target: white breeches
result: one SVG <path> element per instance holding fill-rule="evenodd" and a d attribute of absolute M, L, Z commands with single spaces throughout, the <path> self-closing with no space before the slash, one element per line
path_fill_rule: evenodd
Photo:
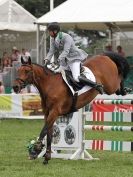
<path fill-rule="evenodd" d="M 80 74 L 80 65 L 81 61 L 75 61 L 71 63 L 70 62 L 69 66 L 72 73 L 72 75 L 75 81 L 78 82 L 79 82 L 78 76 L 79 78 Z"/>

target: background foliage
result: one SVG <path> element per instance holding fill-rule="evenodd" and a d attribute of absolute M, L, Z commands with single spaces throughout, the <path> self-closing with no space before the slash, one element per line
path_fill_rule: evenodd
<path fill-rule="evenodd" d="M 14 0 L 21 5 L 28 11 L 36 17 L 38 18 L 45 14 L 45 13 L 49 12 L 50 8 L 50 0 Z M 54 7 L 55 7 L 66 1 L 67 0 L 54 0 Z"/>

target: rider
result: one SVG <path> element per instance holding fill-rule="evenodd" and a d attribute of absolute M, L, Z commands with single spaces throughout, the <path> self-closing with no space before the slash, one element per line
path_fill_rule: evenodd
<path fill-rule="evenodd" d="M 49 24 L 48 24 L 47 28 L 50 36 L 51 36 L 50 43 L 50 49 L 47 55 L 45 61 L 44 59 L 44 64 L 47 65 L 50 61 L 56 51 L 60 51 L 58 52 L 60 53 L 58 59 L 59 63 L 59 67 L 54 70 L 55 73 L 61 72 L 62 69 L 69 70 L 71 70 L 72 74 L 73 77 L 76 82 L 81 82 L 92 87 L 95 87 L 102 95 L 103 91 L 103 87 L 101 84 L 97 84 L 97 83 L 90 80 L 85 77 L 80 75 L 80 70 L 82 61 L 83 61 L 87 58 L 88 54 L 84 51 L 80 49 L 76 46 L 75 45 L 74 41 L 70 35 L 66 33 L 60 31 L 60 26 L 57 22 L 53 22 Z"/>

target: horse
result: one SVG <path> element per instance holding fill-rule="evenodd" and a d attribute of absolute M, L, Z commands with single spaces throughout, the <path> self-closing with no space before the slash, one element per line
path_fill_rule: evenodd
<path fill-rule="evenodd" d="M 14 91 L 18 93 L 20 92 L 22 88 L 23 88 L 29 84 L 35 85 L 38 90 L 40 94 L 41 99 L 42 107 L 44 114 L 45 122 L 39 136 L 39 138 L 34 148 L 34 158 L 37 158 L 37 156 L 41 151 L 43 147 L 42 141 L 47 134 L 47 145 L 43 163 L 48 165 L 48 162 L 51 158 L 51 147 L 52 135 L 53 125 L 56 120 L 59 116 L 66 115 L 72 111 L 73 104 L 76 110 L 81 108 L 92 101 L 99 93 L 94 87 L 84 93 L 78 96 L 77 97 L 76 101 L 72 101 L 74 100 L 70 90 L 64 81 L 62 77 L 61 73 L 54 73 L 46 67 L 31 62 L 31 58 L 28 58 L 28 60 L 26 63 L 21 57 L 21 65 L 18 70 L 18 78 L 14 81 L 13 86 Z M 125 95 L 123 81 L 127 76 L 129 71 L 129 67 L 128 63 L 126 59 L 114 53 L 106 53 L 104 54 L 98 55 L 88 58 L 84 61 L 83 65 L 89 68 L 93 73 L 96 79 L 97 83 L 102 84 L 104 88 L 104 92 L 109 95 L 110 95 L 115 93 Z"/>

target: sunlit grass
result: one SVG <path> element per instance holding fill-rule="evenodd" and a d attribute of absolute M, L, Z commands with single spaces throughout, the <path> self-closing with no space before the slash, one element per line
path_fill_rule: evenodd
<path fill-rule="evenodd" d="M 74 161 L 58 159 L 52 159 L 46 167 L 42 163 L 42 159 L 33 160 L 33 161 L 28 160 L 28 155 L 26 146 L 29 140 L 35 138 L 39 133 L 43 125 L 43 120 L 1 120 L 0 123 L 0 177 L 59 177 L 69 177 L 67 176 L 76 177 L 133 177 L 133 153 L 106 152 L 104 151 L 89 151 L 94 157 L 98 157 L 101 159 L 97 161 L 86 161 L 80 160 Z M 88 131 L 86 137 L 89 139 L 106 139 L 111 140 L 111 138 L 115 140 L 124 140 L 133 141 L 133 132 L 105 132 L 107 133 L 101 132 L 96 132 Z"/>

